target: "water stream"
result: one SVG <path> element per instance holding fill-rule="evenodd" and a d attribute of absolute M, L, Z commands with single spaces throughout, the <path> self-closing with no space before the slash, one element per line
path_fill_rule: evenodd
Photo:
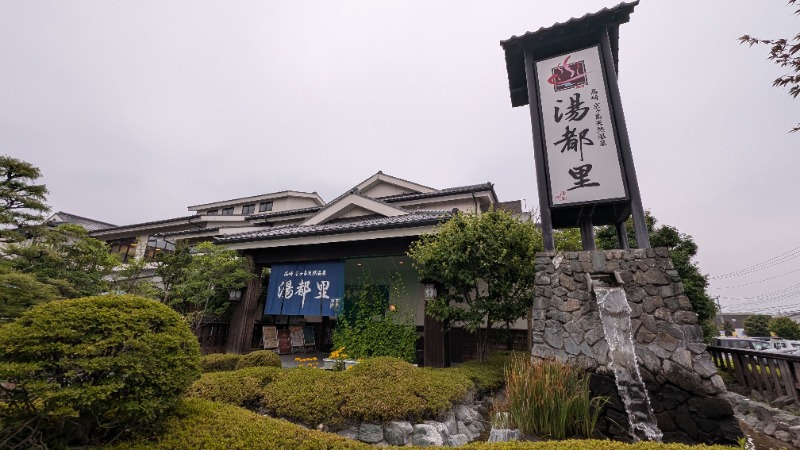
<path fill-rule="evenodd" d="M 636 356 L 631 331 L 630 308 L 628 304 L 625 292 L 621 287 L 606 287 L 602 281 L 594 281 L 593 286 L 600 312 L 600 317 L 610 352 L 610 366 L 614 372 L 619 394 L 627 411 L 630 424 L 630 433 L 636 441 L 647 440 L 660 442 L 663 436 L 657 425 L 650 403 L 647 391 L 642 381 Z"/>

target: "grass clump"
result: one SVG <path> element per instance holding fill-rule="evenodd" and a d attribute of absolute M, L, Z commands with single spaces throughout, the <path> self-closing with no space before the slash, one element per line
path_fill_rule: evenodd
<path fill-rule="evenodd" d="M 186 396 L 193 398 L 201 398 L 257 410 L 261 402 L 264 387 L 278 377 L 281 369 L 273 367 L 251 367 L 233 371 L 213 372 L 204 374 L 189 387 Z"/>
<path fill-rule="evenodd" d="M 279 368 L 282 367 L 280 357 L 272 351 L 268 350 L 258 350 L 260 351 L 255 351 L 242 356 L 236 364 L 235 369 L 240 369 L 248 367 L 275 367 Z"/>
<path fill-rule="evenodd" d="M 209 372 L 230 371 L 234 370 L 242 355 L 234 354 L 229 354 L 217 353 L 215 354 L 210 354 L 202 356 L 200 362 L 203 373 Z"/>
<path fill-rule="evenodd" d="M 552 360 L 533 360 L 528 355 L 513 355 L 505 369 L 506 387 L 506 397 L 504 403 L 498 405 L 498 410 L 508 413 L 513 424 L 525 434 L 546 436 L 556 439 L 563 439 L 570 436 L 591 437 L 602 405 L 608 400 L 600 397 L 592 398 L 589 387 L 589 376 L 585 371 L 564 363 Z"/>
<path fill-rule="evenodd" d="M 185 399 L 175 414 L 166 419 L 160 432 L 154 437 L 145 437 L 105 447 L 102 450 L 147 450 L 151 449 L 172 450 L 199 449 L 212 450 L 294 449 L 369 450 L 372 446 L 335 435 L 306 429 L 283 420 L 265 417 L 241 408 L 201 399 Z"/>

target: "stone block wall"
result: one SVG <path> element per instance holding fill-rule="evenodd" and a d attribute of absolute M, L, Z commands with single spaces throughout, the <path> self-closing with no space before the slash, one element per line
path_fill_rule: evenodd
<path fill-rule="evenodd" d="M 729 402 L 722 397 L 726 389 L 710 357 L 705 351 L 702 330 L 666 249 L 619 250 L 536 254 L 537 273 L 533 317 L 533 356 L 554 358 L 586 368 L 593 373 L 592 388 L 595 394 L 611 397 L 598 426 L 604 434 L 617 439 L 627 439 L 627 416 L 617 391 L 598 306 L 587 280 L 587 276 L 604 278 L 613 283 L 615 271 L 622 281 L 631 313 L 631 329 L 642 378 L 650 394 L 650 402 L 665 442 L 706 443 L 735 443 L 742 434 Z"/>

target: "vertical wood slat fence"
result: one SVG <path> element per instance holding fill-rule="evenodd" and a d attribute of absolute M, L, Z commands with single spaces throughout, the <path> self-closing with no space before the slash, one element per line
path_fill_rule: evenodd
<path fill-rule="evenodd" d="M 800 403 L 800 356 L 760 351 L 710 346 L 706 349 L 719 369 L 729 371 L 733 373 L 739 385 L 760 393 L 765 399 L 772 400 L 781 396 L 789 396 Z"/>
<path fill-rule="evenodd" d="M 202 325 L 197 335 L 198 340 L 200 344 L 201 354 L 220 353 L 225 353 L 229 330 L 229 323 L 225 322 L 210 322 Z"/>

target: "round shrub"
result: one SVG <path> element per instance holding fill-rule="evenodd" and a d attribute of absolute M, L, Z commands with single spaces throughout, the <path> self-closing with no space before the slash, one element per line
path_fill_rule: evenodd
<path fill-rule="evenodd" d="M 181 316 L 157 301 L 129 295 L 108 295 L 69 300 L 62 300 L 36 306 L 11 323 L 0 327 L 0 402 L 0 420 L 5 430 L 24 430 L 12 439 L 22 446 L 38 444 L 39 435 L 43 444 L 55 447 L 96 442 L 153 421 L 175 405 L 181 395 L 199 374 L 199 344 Z"/>
<path fill-rule="evenodd" d="M 202 398 L 235 405 L 255 410 L 260 406 L 260 401 L 263 395 L 263 388 L 277 377 L 282 369 L 271 367 L 251 367 L 233 371 L 215 372 L 203 374 L 200 378 L 191 385 L 187 392 L 188 397 Z"/>
<path fill-rule="evenodd" d="M 255 351 L 242 356 L 236 364 L 235 369 L 240 369 L 248 367 L 282 367 L 280 357 L 272 351 L 268 350 L 258 350 L 260 351 Z"/>
<path fill-rule="evenodd" d="M 202 356 L 200 362 L 201 368 L 203 372 L 231 371 L 235 369 L 237 364 L 241 358 L 241 355 L 235 354 L 227 354 L 217 353 L 215 354 L 210 354 Z"/>

